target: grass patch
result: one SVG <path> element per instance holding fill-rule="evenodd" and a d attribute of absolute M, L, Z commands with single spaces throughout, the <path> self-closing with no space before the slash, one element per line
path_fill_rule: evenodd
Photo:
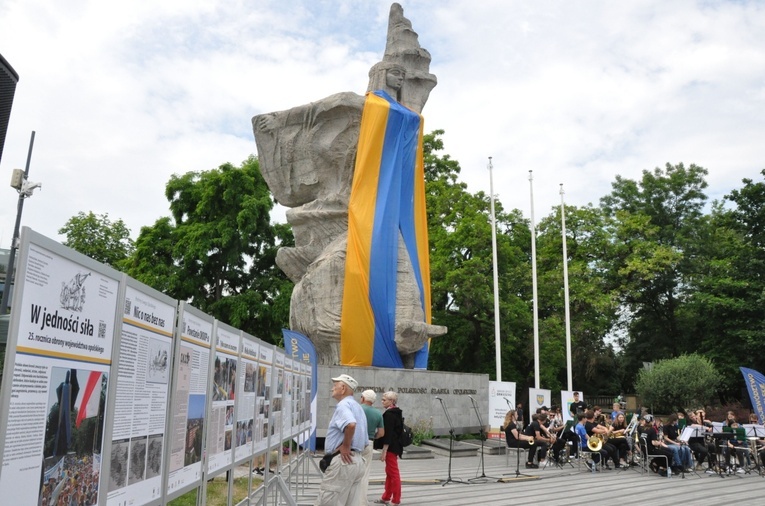
<path fill-rule="evenodd" d="M 225 506 L 227 503 L 228 484 L 225 478 L 226 474 L 224 473 L 207 483 L 207 504 L 210 506 Z M 197 490 L 191 490 L 185 494 L 169 502 L 168 506 L 196 506 L 197 502 Z M 234 478 L 234 498 L 239 498 L 233 502 L 239 502 L 247 496 L 248 492 L 248 477 Z M 262 483 L 262 479 L 253 477 L 252 485 L 254 490 Z"/>

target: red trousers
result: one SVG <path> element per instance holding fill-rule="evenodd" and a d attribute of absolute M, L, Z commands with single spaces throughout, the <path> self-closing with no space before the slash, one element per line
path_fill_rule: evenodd
<path fill-rule="evenodd" d="M 391 502 L 398 505 L 401 501 L 401 482 L 398 461 L 399 456 L 389 451 L 386 452 L 385 467 L 386 478 L 385 483 L 384 492 L 382 496 L 382 500 Z"/>

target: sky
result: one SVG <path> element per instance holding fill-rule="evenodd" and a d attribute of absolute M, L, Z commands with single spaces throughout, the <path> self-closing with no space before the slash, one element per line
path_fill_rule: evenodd
<path fill-rule="evenodd" d="M 43 183 L 23 205 L 22 225 L 62 242 L 58 230 L 78 212 L 108 214 L 109 220 L 123 219 L 135 239 L 142 228 L 171 213 L 163 189 L 173 174 L 210 170 L 228 162 L 238 165 L 256 150 L 250 119 L 255 115 L 294 107 L 343 91 L 365 92 L 369 68 L 383 57 L 390 3 L 376 0 L 89 1 L 3 0 L 0 4 L 0 52 L 20 75 L 0 168 L 0 247 L 9 249 L 17 214 L 18 194 L 9 186 L 12 169 L 25 167 L 32 131 L 36 131 L 28 180 Z M 696 164 L 709 170 L 707 196 L 717 200 L 742 184 L 743 177 L 761 182 L 765 159 L 765 1 L 632 0 L 628 1 L 413 0 L 400 2 L 422 44 L 432 55 L 431 71 L 439 81 L 423 111 L 426 132 L 443 128 L 444 153 L 459 161 L 469 192 L 490 191 L 488 160 L 492 156 L 493 191 L 504 207 L 532 214 L 529 170 L 533 170 L 533 209 L 537 222 L 560 205 L 562 183 L 567 205 L 584 206 L 608 194 L 617 175 L 638 180 L 643 171 L 678 163 Z M 285 221 L 283 207 L 272 212 L 273 221 Z"/>

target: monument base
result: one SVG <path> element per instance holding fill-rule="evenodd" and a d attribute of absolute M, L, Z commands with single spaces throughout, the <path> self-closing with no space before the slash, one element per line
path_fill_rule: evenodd
<path fill-rule="evenodd" d="M 318 369 L 317 418 L 317 436 L 321 438 L 326 436 L 328 424 L 337 402 L 331 398 L 332 378 L 344 373 L 351 375 L 359 384 L 354 398 L 359 399 L 361 392 L 368 389 L 374 390 L 379 397 L 373 406 L 382 411 L 381 396 L 386 390 L 398 393 L 398 406 L 402 409 L 406 424 L 416 433 L 431 430 L 434 437 L 448 435 L 451 427 L 447 419 L 447 411 L 456 435 L 480 432 L 479 422 L 470 397 L 475 400 L 483 423 L 488 424 L 489 374 L 480 374 L 370 367 L 328 366 L 320 365 Z"/>

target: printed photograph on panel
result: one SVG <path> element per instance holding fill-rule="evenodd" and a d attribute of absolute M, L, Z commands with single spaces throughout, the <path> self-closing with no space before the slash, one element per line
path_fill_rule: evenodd
<path fill-rule="evenodd" d="M 266 387 L 267 367 L 263 365 L 258 367 L 257 395 L 257 396 L 262 397 L 266 396 Z"/>
<path fill-rule="evenodd" d="M 171 341 L 161 341 L 150 338 L 149 343 L 147 371 L 147 382 L 167 384 L 169 380 L 169 370 L 170 366 L 169 359 Z"/>
<path fill-rule="evenodd" d="M 202 440 L 204 425 L 205 394 L 190 394 L 188 408 L 184 463 L 184 467 L 200 461 L 202 449 Z"/>
<path fill-rule="evenodd" d="M 131 485 L 145 480 L 146 468 L 147 440 L 147 436 L 142 436 L 140 437 L 132 438 L 130 444 L 130 450 L 128 474 L 128 484 Z"/>
<path fill-rule="evenodd" d="M 227 358 L 228 356 L 224 354 L 218 353 L 215 359 L 215 369 L 213 378 L 212 393 L 212 402 L 230 400 L 234 400 L 236 388 L 236 380 L 237 358 Z"/>
<path fill-rule="evenodd" d="M 245 367 L 245 378 L 243 387 L 243 391 L 249 393 L 255 392 L 256 379 L 255 372 L 256 366 L 251 363 L 247 363 Z"/>
<path fill-rule="evenodd" d="M 163 442 L 163 434 L 157 434 L 149 437 L 147 456 L 147 463 L 146 478 L 149 479 L 160 475 L 161 469 Z"/>
<path fill-rule="evenodd" d="M 108 488 L 110 492 L 127 486 L 127 477 L 129 446 L 129 439 L 113 441 L 111 447 L 109 484 Z"/>
<path fill-rule="evenodd" d="M 233 430 L 231 429 L 227 429 L 226 431 L 225 429 L 224 446 L 224 451 L 226 451 L 231 450 L 232 446 L 232 434 Z"/>
<path fill-rule="evenodd" d="M 97 504 L 106 393 L 108 382 L 107 373 L 79 368 L 52 367 L 48 391 L 47 414 L 43 452 L 42 474 L 39 492 L 39 498 L 43 504 L 57 504 L 66 499 L 66 504 L 72 501 L 88 505 Z"/>

